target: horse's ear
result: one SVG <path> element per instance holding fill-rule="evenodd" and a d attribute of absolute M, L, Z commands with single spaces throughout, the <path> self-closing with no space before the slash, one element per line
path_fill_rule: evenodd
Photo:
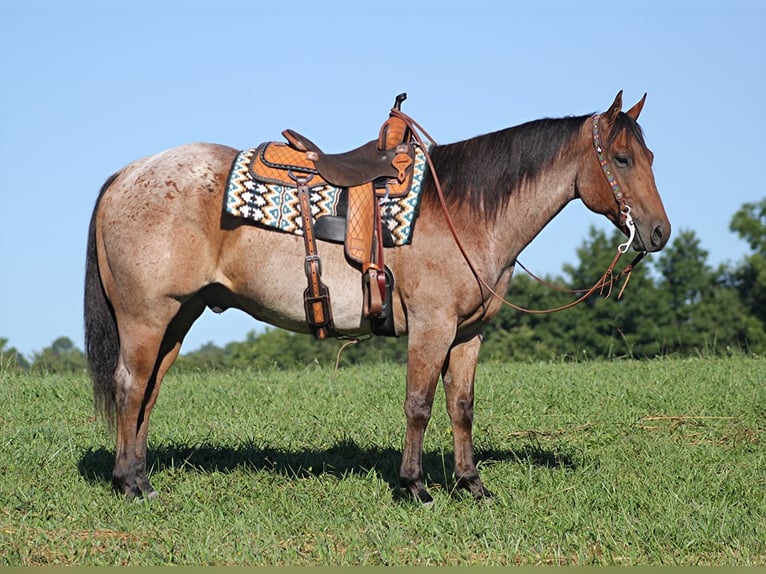
<path fill-rule="evenodd" d="M 605 112 L 604 117 L 607 123 L 610 124 L 614 123 L 616 119 L 622 108 L 622 97 L 624 91 L 620 90 L 615 98 L 614 102 L 612 103 L 607 112 Z"/>
<path fill-rule="evenodd" d="M 644 105 L 647 95 L 645 92 L 640 101 L 633 106 L 626 114 L 635 121 L 637 120 Z"/>

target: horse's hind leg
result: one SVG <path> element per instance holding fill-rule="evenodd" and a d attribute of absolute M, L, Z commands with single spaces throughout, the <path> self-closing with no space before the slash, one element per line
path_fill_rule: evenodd
<path fill-rule="evenodd" d="M 482 337 L 478 333 L 473 338 L 455 345 L 451 348 L 444 365 L 443 376 L 447 407 L 452 426 L 455 464 L 455 475 L 458 487 L 468 489 L 477 499 L 493 496 L 483 485 L 474 461 L 472 430 L 474 407 L 474 387 L 475 373 Z"/>
<path fill-rule="evenodd" d="M 138 432 L 141 426 L 146 423 L 145 409 L 147 398 L 154 394 L 157 384 L 156 366 L 164 330 L 123 321 L 120 326 L 120 353 L 115 378 L 115 391 L 117 435 L 115 464 L 112 474 L 112 482 L 115 489 L 129 497 L 144 496 L 151 497 L 153 490 L 146 477 L 146 454 L 137 441 Z"/>
<path fill-rule="evenodd" d="M 121 347 L 117 371 L 115 376 L 117 412 L 117 440 L 115 465 L 112 475 L 112 482 L 115 489 L 129 497 L 153 498 L 156 494 L 148 479 L 146 465 L 148 428 L 151 411 L 156 402 L 163 377 L 178 355 L 183 338 L 192 324 L 204 310 L 204 304 L 197 298 L 183 305 L 175 317 L 164 328 L 160 322 L 133 321 L 124 320 L 120 329 Z"/>

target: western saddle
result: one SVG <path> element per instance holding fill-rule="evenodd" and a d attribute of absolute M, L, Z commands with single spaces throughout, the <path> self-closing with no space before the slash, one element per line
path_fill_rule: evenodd
<path fill-rule="evenodd" d="M 265 144 L 252 165 L 253 174 L 260 180 L 298 188 L 305 250 L 305 269 L 308 285 L 304 292 L 304 304 L 307 322 L 316 338 L 323 339 L 337 334 L 332 319 L 329 288 L 321 281 L 321 264 L 315 238 L 343 241 L 347 260 L 361 271 L 364 299 L 363 316 L 370 320 L 374 334 L 395 335 L 392 308 L 393 277 L 384 264 L 384 229 L 381 219 L 379 198 L 404 196 L 409 190 L 413 180 L 414 148 L 412 133 L 405 121 L 393 112 L 400 109 L 407 94 L 399 94 L 391 113 L 381 128 L 378 138 L 348 152 L 329 155 L 304 136 L 290 129 L 281 132 L 288 143 L 276 142 Z M 313 222 L 310 201 L 311 188 L 326 184 L 347 190 L 347 216 L 324 216 Z"/>

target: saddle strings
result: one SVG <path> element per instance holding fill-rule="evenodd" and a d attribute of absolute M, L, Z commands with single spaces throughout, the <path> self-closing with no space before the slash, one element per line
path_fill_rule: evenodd
<path fill-rule="evenodd" d="M 624 252 L 619 246 L 612 261 L 600 279 L 589 289 L 570 290 L 561 288 L 544 281 L 528 271 L 526 267 L 516 260 L 525 272 L 544 285 L 550 286 L 558 290 L 576 294 L 583 293 L 579 298 L 567 304 L 547 309 L 529 309 L 515 304 L 496 292 L 478 272 L 466 251 L 458 235 L 447 207 L 440 181 L 427 146 L 424 142 L 421 133 L 435 146 L 436 142 L 424 128 L 415 120 L 400 110 L 392 109 L 391 114 L 401 118 L 407 125 L 424 154 L 433 178 L 435 187 L 440 204 L 448 226 L 458 248 L 480 286 L 485 289 L 495 298 L 503 304 L 512 308 L 517 311 L 529 314 L 548 314 L 569 309 L 584 301 L 597 291 L 606 298 L 610 296 L 613 285 L 626 275 L 626 279 L 618 294 L 620 299 L 628 283 L 633 269 L 638 262 L 645 256 L 646 252 L 641 252 L 615 277 L 614 268 Z"/>

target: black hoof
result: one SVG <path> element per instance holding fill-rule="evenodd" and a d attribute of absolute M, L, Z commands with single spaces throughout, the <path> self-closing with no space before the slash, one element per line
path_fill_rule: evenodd
<path fill-rule="evenodd" d="M 158 497 L 159 493 L 151 486 L 147 479 L 140 480 L 135 482 L 130 482 L 113 477 L 112 482 L 112 486 L 117 493 L 122 494 L 128 500 L 143 501 L 148 500 L 152 500 Z"/>
<path fill-rule="evenodd" d="M 467 491 L 472 495 L 474 499 L 484 501 L 491 501 L 496 496 L 485 487 L 478 476 L 473 476 L 471 477 L 463 477 L 457 480 L 457 488 Z"/>
<path fill-rule="evenodd" d="M 148 491 L 142 491 L 140 495 L 130 498 L 133 502 L 139 504 L 159 498 L 159 494 L 156 490 L 152 489 Z"/>
<path fill-rule="evenodd" d="M 415 500 L 425 507 L 431 506 L 434 502 L 434 500 L 425 487 L 421 480 L 412 481 L 403 479 L 401 481 L 403 487 L 407 488 Z"/>

